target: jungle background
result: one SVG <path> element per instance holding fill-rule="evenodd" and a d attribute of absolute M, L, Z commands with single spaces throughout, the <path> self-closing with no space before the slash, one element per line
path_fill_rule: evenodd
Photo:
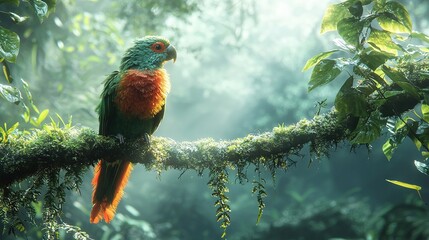
<path fill-rule="evenodd" d="M 69 0 L 56 2 L 55 8 L 44 17 L 36 15 L 34 9 L 39 1 L 22 1 L 18 7 L 11 1 L 0 1 L 0 24 L 20 35 L 20 51 L 15 64 L 7 64 L 14 84 L 22 89 L 28 87 L 33 95 L 24 99 L 27 109 L 20 103 L 14 104 L 2 101 L 0 107 L 0 122 L 10 126 L 20 121 L 20 129 L 39 127 L 38 118 L 46 108 L 53 119 L 57 114 L 67 121 L 72 115 L 72 125 L 98 129 L 98 119 L 94 109 L 98 103 L 103 81 L 109 73 L 117 69 L 122 55 L 135 39 L 145 35 L 162 35 L 168 38 L 179 52 L 176 64 L 167 63 L 166 67 L 171 77 L 172 89 L 167 102 L 166 115 L 155 135 L 168 137 L 180 141 L 191 141 L 206 137 L 217 139 L 231 139 L 253 133 L 268 131 L 280 124 L 292 124 L 305 117 L 310 119 L 318 110 L 318 103 L 326 99 L 326 106 L 331 106 L 341 83 L 325 86 L 317 91 L 307 92 L 310 73 L 301 71 L 307 60 L 313 55 L 332 48 L 332 40 L 337 37 L 334 33 L 320 34 L 320 24 L 325 10 L 332 1 L 282 1 L 228 0 L 220 2 L 183 0 L 173 1 L 146 0 L 142 1 Z M 376 239 L 380 237 L 417 235 L 416 239 L 429 237 L 427 218 L 429 213 L 424 201 L 429 201 L 429 195 L 426 189 L 428 178 L 416 170 L 412 160 L 422 158 L 411 142 L 406 140 L 389 162 L 381 151 L 382 139 L 368 147 L 351 148 L 347 143 L 334 146 L 328 158 L 317 159 L 303 151 L 303 155 L 294 159 L 298 162 L 285 172 L 279 172 L 274 179 L 266 172 L 266 207 L 260 222 L 256 225 L 258 204 L 251 192 L 252 185 L 230 184 L 231 216 L 232 220 L 226 239 L 314 239 L 344 238 L 349 239 Z M 215 239 L 223 233 L 216 221 L 211 193 L 207 186 L 208 178 L 193 172 L 166 171 L 159 175 L 155 172 L 148 172 L 143 166 L 137 165 L 133 172 L 124 197 L 111 224 L 89 225 L 92 169 L 87 171 L 80 192 L 68 192 L 62 221 L 79 227 L 94 239 Z M 415 31 L 429 33 L 429 1 L 402 1 L 410 13 Z M 4 231 L 0 239 L 42 239 L 42 229 L 25 223 L 26 231 L 15 236 Z M 416 192 L 389 184 L 384 179 L 397 179 L 423 186 L 421 200 Z M 9 10 L 30 18 L 18 23 L 9 14 Z M 59 237 L 70 240 L 73 235 L 62 231 Z M 41 203 L 35 203 L 34 207 L 40 218 Z M 24 122 L 25 118 L 35 118 L 33 122 Z M 330 108 L 322 108 L 321 112 L 328 112 Z M 9 81 L 2 76 L 1 82 Z M 49 5 L 56 1 L 45 1 Z M 405 222 L 405 217 L 413 219 Z"/>

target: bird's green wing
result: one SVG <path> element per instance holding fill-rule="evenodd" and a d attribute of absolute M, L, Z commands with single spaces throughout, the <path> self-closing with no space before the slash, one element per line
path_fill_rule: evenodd
<path fill-rule="evenodd" d="M 163 118 L 165 109 L 165 103 L 162 107 L 162 109 L 154 116 L 153 121 L 153 126 L 150 134 L 152 134 L 158 127 L 160 123 Z"/>
<path fill-rule="evenodd" d="M 116 90 L 118 86 L 120 76 L 118 71 L 114 71 L 113 73 L 109 75 L 107 79 L 105 80 L 104 87 L 103 91 L 101 95 L 101 101 L 97 108 L 99 115 L 99 135 L 109 135 L 109 120 L 112 120 L 116 110 L 114 106 L 114 99 L 116 94 Z"/>

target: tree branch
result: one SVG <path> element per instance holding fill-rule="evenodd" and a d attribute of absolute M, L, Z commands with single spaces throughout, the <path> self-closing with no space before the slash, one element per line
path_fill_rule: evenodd
<path fill-rule="evenodd" d="M 125 156 L 132 162 L 145 164 L 147 168 L 161 170 L 170 168 L 184 170 L 191 169 L 201 172 L 205 169 L 210 169 L 220 166 L 241 169 L 250 164 L 261 164 L 269 169 L 284 168 L 288 167 L 288 156 L 297 155 L 305 144 L 309 144 L 311 153 L 317 156 L 326 155 L 331 146 L 348 139 L 357 125 L 358 117 L 339 117 L 333 109 L 327 114 L 316 116 L 311 120 L 302 120 L 294 125 L 275 127 L 272 131 L 256 135 L 250 135 L 230 141 L 216 141 L 212 139 L 204 139 L 193 142 L 177 142 L 169 138 L 153 137 L 149 146 L 140 140 L 120 144 L 116 142 L 114 138 L 109 138 L 98 135 L 93 130 L 72 128 L 65 129 L 47 125 L 44 129 L 10 135 L 7 142 L 0 142 L 0 187 L 5 187 L 15 182 L 37 174 L 60 169 L 70 169 L 74 167 L 94 165 L 98 159 L 115 159 Z M 383 117 L 389 117 L 404 113 L 421 101 L 405 92 L 386 99 L 378 109 Z M 416 79 L 412 82 L 417 88 L 429 88 L 429 78 L 425 75 Z M 395 89 L 397 85 L 393 84 L 387 87 L 383 91 Z"/>
<path fill-rule="evenodd" d="M 325 148 L 346 138 L 347 128 L 347 121 L 340 122 L 333 111 L 327 114 L 315 117 L 311 120 L 302 120 L 296 124 L 287 127 L 281 126 L 274 128 L 272 132 L 268 132 L 257 135 L 250 135 L 230 141 L 216 141 L 212 139 L 204 139 L 193 142 L 177 142 L 169 138 L 157 137 L 152 137 L 149 147 L 140 140 L 124 144 L 117 143 L 114 139 L 101 136 L 89 129 L 67 129 L 39 130 L 29 136 L 18 136 L 5 143 L 0 143 L 0 187 L 5 187 L 14 182 L 47 170 L 60 169 L 68 169 L 73 166 L 80 165 L 90 166 L 96 163 L 97 159 L 111 159 L 126 154 L 132 162 L 145 164 L 148 168 L 165 169 L 171 168 L 176 169 L 191 169 L 199 171 L 219 165 L 223 165 L 231 167 L 238 167 L 257 162 L 267 165 L 275 163 L 286 167 L 287 156 L 297 154 L 305 144 L 310 143 L 312 151 L 317 154 L 325 152 Z"/>

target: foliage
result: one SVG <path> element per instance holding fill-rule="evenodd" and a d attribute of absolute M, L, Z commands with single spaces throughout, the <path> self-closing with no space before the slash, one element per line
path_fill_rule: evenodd
<path fill-rule="evenodd" d="M 6 84 L 0 83 L 0 97 L 8 102 L 13 103 L 22 107 L 22 117 L 24 121 L 36 127 L 40 126 L 43 121 L 47 116 L 49 110 L 40 111 L 34 103 L 28 84 L 22 77 L 19 81 L 14 81 L 9 64 L 12 63 L 12 64 L 16 63 L 19 52 L 20 52 L 21 38 L 17 32 L 7 28 L 2 24 L 6 24 L 1 21 L 2 27 L 0 24 L 0 34 L 1 38 L 0 45 L 0 62 L 2 65 L 4 79 L 6 80 Z M 0 3 L 0 16 L 6 16 L 15 25 L 21 24 L 24 22 L 33 21 L 32 16 L 36 15 L 41 24 L 55 9 L 56 5 L 56 1 L 51 1 L 34 0 L 30 1 L 4 1 Z M 26 11 L 30 5 L 32 11 Z M 15 30 L 17 26 L 8 26 Z M 1 11 L 3 9 L 8 11 Z M 12 7 L 9 5 L 15 5 Z"/>
<path fill-rule="evenodd" d="M 302 120 L 295 125 L 287 126 L 277 126 L 273 131 L 257 135 L 251 135 L 230 141 L 224 141 L 216 142 L 211 139 L 206 139 L 193 142 L 178 143 L 170 139 L 162 138 L 152 138 L 150 146 L 141 145 L 139 141 L 124 146 L 113 141 L 100 136 L 89 130 L 85 129 L 79 130 L 71 127 L 70 123 L 66 124 L 60 119 L 66 128 L 62 130 L 60 123 L 53 122 L 42 129 L 31 132 L 13 132 L 8 137 L 8 141 L 0 144 L 0 150 L 3 154 L 2 163 L 3 169 L 1 182 L 3 186 L 8 186 L 12 182 L 33 175 L 48 182 L 60 182 L 59 169 L 65 169 L 76 174 L 82 172 L 82 167 L 92 164 L 98 159 L 108 155 L 117 154 L 127 154 L 133 161 L 144 163 L 148 169 L 155 169 L 159 172 L 166 169 L 173 168 L 184 171 L 192 168 L 201 174 L 205 168 L 210 170 L 210 180 L 208 184 L 217 200 L 215 204 L 217 208 L 216 214 L 221 222 L 221 226 L 225 231 L 230 223 L 228 197 L 225 195 L 228 191 L 227 183 L 229 182 L 227 169 L 237 169 L 237 177 L 242 183 L 248 176 L 243 170 L 250 165 L 255 165 L 258 177 L 254 182 L 254 187 L 252 192 L 256 193 L 259 207 L 257 223 L 258 222 L 265 204 L 263 199 L 266 195 L 264 184 L 265 180 L 259 175 L 262 167 L 270 172 L 274 178 L 277 169 L 286 169 L 294 162 L 289 161 L 289 156 L 297 155 L 304 145 L 309 143 L 311 151 L 316 157 L 326 155 L 330 146 L 346 138 L 355 125 L 344 118 L 339 118 L 335 111 L 329 114 L 319 115 L 312 120 Z M 74 189 L 78 188 L 80 181 L 70 181 Z M 22 203 L 22 207 L 31 205 L 30 201 Z M 62 196 L 62 192 L 56 193 L 52 191 L 54 196 Z M 52 188 L 59 190 L 56 184 Z M 6 206 L 12 202 L 6 201 Z M 61 205 L 62 201 L 54 203 Z M 54 201 L 53 197 L 47 200 Z"/>
<path fill-rule="evenodd" d="M 378 228 L 377 235 L 378 239 L 387 239 L 396 238 L 401 239 L 405 238 L 410 240 L 425 239 L 429 237 L 428 225 L 427 221 L 428 215 L 428 209 L 420 204 L 412 203 L 403 203 L 389 208 L 380 216 L 381 220 L 378 224 Z"/>
<path fill-rule="evenodd" d="M 314 66 L 309 85 L 309 92 L 338 78 L 346 79 L 337 94 L 335 101 L 335 107 L 340 116 L 352 116 L 358 119 L 357 126 L 348 139 L 355 144 L 370 144 L 380 137 L 386 126 L 391 135 L 383 147 L 384 154 L 390 160 L 395 150 L 407 136 L 414 142 L 418 150 L 423 149 L 422 153 L 424 157 L 428 150 L 427 131 L 428 124 L 425 114 L 427 107 L 427 85 L 412 81 L 416 79 L 425 79 L 429 78 L 428 47 L 418 43 L 429 43 L 429 37 L 422 33 L 412 31 L 412 23 L 408 12 L 403 5 L 395 1 L 365 1 L 351 0 L 332 5 L 326 11 L 322 23 L 321 33 L 336 30 L 341 37 L 334 42 L 340 48 L 318 54 L 309 60 L 305 66 L 304 71 Z M 403 111 L 412 109 L 416 104 L 421 102 L 421 113 L 414 111 L 403 118 Z M 386 105 L 387 100 L 396 99 L 404 99 L 393 105 Z M 333 54 L 341 56 L 330 58 Z M 403 66 L 413 66 L 407 69 Z"/>
<path fill-rule="evenodd" d="M 400 186 L 404 188 L 412 189 L 416 190 L 421 200 L 423 200 L 421 196 L 420 191 L 423 188 L 420 186 L 416 185 L 407 183 L 400 181 L 394 180 L 390 180 L 386 179 L 386 181 L 396 185 Z M 419 169 L 417 165 L 415 166 Z"/>
<path fill-rule="evenodd" d="M 3 69 L 10 83 L 4 84 L 0 81 L 0 95 L 22 107 L 2 106 L 6 113 L 0 116 L 0 121 L 23 121 L 21 127 L 34 127 L 29 120 L 33 118 L 37 118 L 40 113 L 38 107 L 43 106 L 52 113 L 71 114 L 86 126 L 95 127 L 94 112 L 82 107 L 82 100 L 88 105 L 96 105 L 98 100 L 98 88 L 105 74 L 112 71 L 112 66 L 120 61 L 120 55 L 126 47 L 135 39 L 144 35 L 157 33 L 161 29 L 169 29 L 164 23 L 174 15 L 174 21 L 178 22 L 183 21 L 186 15 L 199 10 L 196 3 L 188 0 L 174 1 L 174 3 L 162 4 L 158 1 L 129 1 L 125 2 L 111 1 L 63 1 L 42 0 L 32 1 L 8 1 L 0 3 L 0 26 L 13 33 L 20 41 L 16 50 L 20 54 L 15 56 L 16 64 L 2 60 Z M 131 18 L 130 11 L 134 11 L 136 7 L 141 7 L 146 11 L 151 12 L 150 16 L 139 12 Z M 33 101 L 32 96 L 37 96 L 36 105 Z"/>
<path fill-rule="evenodd" d="M 61 224 L 54 224 L 61 213 L 61 206 L 64 202 L 65 189 L 77 190 L 81 183 L 80 175 L 89 165 L 94 164 L 96 160 L 106 156 L 127 154 L 134 162 L 144 163 L 148 169 L 155 169 L 159 172 L 171 168 L 183 171 L 191 169 L 201 173 L 205 168 L 210 170 L 210 180 L 208 184 L 211 189 L 216 200 L 215 204 L 217 208 L 216 215 L 225 234 L 226 229 L 230 223 L 230 208 L 226 194 L 228 190 L 227 185 L 229 181 L 227 169 L 237 169 L 237 176 L 243 180 L 248 178 L 243 169 L 256 164 L 259 177 L 255 181 L 253 191 L 256 195 L 259 207 L 258 222 L 265 204 L 263 200 L 266 195 L 263 185 L 264 181 L 259 175 L 262 168 L 270 171 L 273 177 L 277 169 L 287 169 L 291 163 L 288 156 L 297 155 L 306 143 L 310 143 L 312 152 L 317 156 L 326 153 L 328 145 L 340 141 L 345 137 L 345 125 L 336 123 L 336 114 L 318 115 L 312 120 L 302 120 L 298 124 L 286 127 L 278 126 L 273 131 L 257 135 L 251 135 L 230 141 L 215 142 L 211 139 L 205 139 L 194 142 L 188 142 L 178 143 L 170 139 L 152 137 L 150 146 L 142 145 L 140 141 L 123 144 L 119 144 L 112 139 L 100 136 L 89 129 L 76 129 L 67 124 L 60 129 L 61 124 L 54 122 L 45 126 L 39 130 L 20 132 L 14 132 L 8 136 L 8 141 L 0 143 L 1 160 L 0 185 L 17 196 L 26 191 L 34 198 L 23 198 L 19 205 L 13 202 L 17 199 L 5 198 L 0 202 L 7 211 L 3 213 L 6 220 L 17 213 L 9 209 L 22 207 L 31 210 L 34 200 L 44 195 L 44 219 L 48 236 L 54 237 Z M 15 190 L 10 184 L 30 176 L 35 185 L 31 185 L 25 190 L 19 188 Z M 44 182 L 47 186 L 48 191 L 44 193 L 39 190 Z M 30 216 L 34 217 L 34 211 L 26 211 Z M 65 172 L 60 175 L 62 168 Z"/>
<path fill-rule="evenodd" d="M 290 239 L 329 239 L 334 238 L 357 239 L 363 239 L 367 238 L 372 239 L 425 239 L 429 236 L 427 220 L 428 216 L 428 210 L 420 203 L 413 201 L 409 201 L 391 206 L 387 206 L 373 214 L 371 207 L 367 202 L 350 197 L 332 202 L 326 202 L 312 203 L 308 205 L 304 205 L 298 209 L 296 213 L 288 212 L 288 216 L 283 216 L 277 224 L 270 226 L 263 231 L 259 231 L 242 239 L 250 239 L 254 240 L 261 239 L 284 239 L 285 234 Z"/>
<path fill-rule="evenodd" d="M 257 180 L 252 181 L 254 186 L 253 185 L 252 193 L 257 195 L 258 209 L 258 214 L 256 222 L 257 224 L 259 223 L 262 216 L 265 205 L 264 198 L 268 197 L 267 196 L 267 192 L 266 192 L 264 184 L 266 183 L 265 179 L 261 177 L 261 172 L 259 164 L 256 165 L 255 171 L 257 174 Z M 274 178 L 274 174 L 276 173 L 272 173 L 273 178 Z"/>
<path fill-rule="evenodd" d="M 125 2 L 119 1 L 113 4 L 112 9 L 116 9 L 118 12 L 118 16 L 126 21 L 124 28 L 140 35 L 147 34 L 151 34 L 160 28 L 159 22 L 153 19 L 161 19 L 176 18 L 181 19 L 198 10 L 198 6 L 196 1 L 182 0 L 171 2 L 167 0 L 149 0 L 147 1 L 129 1 Z M 145 29 L 141 29 L 141 22 L 146 24 Z M 141 11 L 135 11 L 135 9 L 141 9 Z"/>
<path fill-rule="evenodd" d="M 348 198 L 328 203 L 326 202 L 313 202 L 309 205 L 304 204 L 296 209 L 296 212 L 289 212 L 280 218 L 279 221 L 263 230 L 242 238 L 243 239 L 259 240 L 268 239 L 277 240 L 284 239 L 285 236 L 292 240 L 299 239 L 331 239 L 335 238 L 346 239 L 359 239 L 363 237 L 367 226 L 365 222 L 370 216 L 370 207 L 365 203 L 352 198 Z"/>
<path fill-rule="evenodd" d="M 93 69 L 98 67 L 104 72 L 109 71 L 105 63 L 106 58 L 109 65 L 118 62 L 119 55 L 111 53 L 124 46 L 124 32 L 118 18 L 130 20 L 129 15 L 124 12 L 125 9 L 132 10 L 127 4 L 138 6 L 142 1 L 128 1 L 124 4 L 116 2 L 110 3 L 107 8 L 118 10 L 113 12 L 104 14 L 100 8 L 92 8 L 98 14 L 91 14 L 80 10 L 70 11 L 67 7 L 67 1 L 61 2 L 54 0 L 40 0 L 18 1 L 0 1 L 0 58 L 6 84 L 0 83 L 0 96 L 5 100 L 22 107 L 20 113 L 14 114 L 7 110 L 7 106 L 2 105 L 1 120 L 18 121 L 17 115 L 27 124 L 14 123 L 10 129 L 6 122 L 0 130 L 1 136 L 0 142 L 10 149 L 18 150 L 15 140 L 20 139 L 23 147 L 27 142 L 36 139 L 41 140 L 32 147 L 41 143 L 60 141 L 74 132 L 70 129 L 71 121 L 66 124 L 58 114 L 58 123 L 49 114 L 49 109 L 39 110 L 33 101 L 33 94 L 41 97 L 37 99 L 40 104 L 47 96 L 59 96 L 67 86 L 67 94 L 72 95 L 81 92 L 82 83 L 95 76 L 100 77 L 100 72 Z M 59 230 L 63 229 L 69 232 L 75 232 L 75 236 L 86 236 L 76 227 L 60 222 L 61 207 L 65 199 L 63 198 L 66 184 L 59 184 L 68 174 L 77 173 L 81 174 L 85 171 L 80 168 L 66 169 L 64 173 L 58 169 L 50 171 L 38 170 L 41 184 L 35 187 L 39 192 L 33 194 L 40 198 L 44 196 L 44 231 L 48 239 L 58 238 Z M 196 4 L 185 1 L 175 1 L 180 10 L 171 4 L 160 5 L 158 1 L 145 1 L 145 6 L 140 6 L 153 13 L 149 18 L 125 25 L 134 29 L 139 29 L 141 35 L 157 31 L 172 12 L 178 13 L 177 19 L 183 18 L 187 14 L 197 10 Z M 61 104 L 61 98 L 57 98 L 54 102 L 44 103 L 56 111 L 60 105 L 63 112 L 66 108 L 75 107 L 69 101 L 65 104 Z M 6 207 L 14 201 L 5 198 L 1 206 L 5 206 L 3 215 L 9 217 L 17 213 Z M 4 227 L 10 226 L 12 230 L 16 227 L 21 231 L 28 231 L 23 226 L 5 221 Z M 17 131 L 18 125 L 24 129 L 30 127 L 40 128 L 48 134 L 43 136 L 39 130 L 23 131 Z M 23 198 L 19 206 L 28 205 L 27 210 L 31 208 L 33 200 Z M 25 183 L 11 188 L 19 195 L 21 189 L 29 189 Z M 37 154 L 31 147 L 24 151 L 29 156 Z M 77 95 L 79 97 L 90 94 L 94 100 L 98 94 L 89 92 Z M 73 186 L 77 186 L 81 183 L 80 178 L 73 181 Z M 45 119 L 51 118 L 51 124 L 42 125 Z M 42 147 L 38 153 L 42 154 L 50 149 Z M 58 131 L 61 125 L 65 128 L 65 132 Z M 28 79 L 32 87 L 31 93 L 29 83 L 23 79 Z M 51 169 L 53 165 L 45 165 L 47 169 Z M 41 191 L 45 186 L 49 191 Z M 69 81 L 57 81 L 62 78 Z M 65 83 L 76 83 L 71 86 Z M 2 148 L 2 158 L 5 152 Z M 64 192 L 58 192 L 62 187 Z M 48 19 L 51 14 L 55 15 Z M 91 65 L 91 69 L 86 68 Z"/>
<path fill-rule="evenodd" d="M 154 169 L 158 172 L 173 168 L 182 171 L 192 169 L 201 175 L 207 168 L 209 177 L 208 185 L 215 199 L 216 215 L 225 236 L 227 228 L 231 223 L 229 185 L 232 171 L 241 184 L 249 180 L 246 170 L 250 165 L 256 167 L 252 191 L 255 195 L 258 207 L 256 223 L 260 222 L 264 210 L 267 193 L 262 172 L 267 170 L 274 179 L 277 170 L 287 169 L 293 162 L 290 157 L 298 154 L 305 145 L 309 144 L 311 159 L 326 156 L 331 147 L 346 139 L 355 144 L 370 144 L 382 136 L 386 125 L 392 135 L 382 149 L 389 159 L 405 137 L 411 138 L 418 148 L 427 149 L 427 121 L 429 110 L 427 100 L 428 70 L 427 47 L 417 45 L 417 41 L 429 42 L 425 34 L 412 31 L 412 24 L 407 10 L 397 2 L 349 0 L 329 7 L 322 21 L 322 32 L 337 30 L 341 38 L 334 41 L 340 48 L 318 54 L 306 63 L 304 70 L 314 67 L 309 84 L 309 92 L 340 78 L 345 78 L 335 100 L 335 110 L 286 127 L 281 125 L 269 132 L 228 141 L 216 141 L 208 138 L 193 142 L 179 142 L 166 138 L 153 138 L 150 147 L 142 146 L 138 142 L 120 146 L 111 139 L 102 138 L 89 129 L 71 128 L 71 123 L 65 123 L 62 119 L 43 125 L 52 109 L 39 111 L 32 101 L 32 97 L 26 82 L 21 80 L 22 90 L 14 86 L 7 61 L 14 60 L 15 45 L 0 45 L 2 52 L 5 48 L 9 53 L 2 55 L 3 70 L 7 84 L 0 85 L 0 91 L 9 101 L 27 106 L 29 101 L 31 108 L 25 107 L 24 120 L 39 128 L 28 131 L 18 131 L 17 124 L 0 128 L 1 136 L 0 146 L 2 170 L 1 214 L 10 232 L 27 231 L 26 222 L 34 223 L 43 222 L 45 236 L 52 239 L 58 238 L 61 229 L 75 233 L 75 238 L 89 238 L 78 227 L 62 222 L 62 214 L 66 188 L 77 191 L 82 181 L 81 174 L 103 154 L 129 154 L 133 161 L 143 163 L 149 169 Z M 56 66 L 43 70 L 41 76 L 48 76 L 46 85 L 57 85 L 47 95 L 67 94 L 84 101 L 95 101 L 93 88 L 85 93 L 80 93 L 82 85 L 100 74 L 94 68 L 107 71 L 106 67 L 118 61 L 117 49 L 123 47 L 130 36 L 128 29 L 140 32 L 154 32 L 178 7 L 183 10 L 173 17 L 180 18 L 197 9 L 197 4 L 186 1 L 176 1 L 172 9 L 169 4 L 164 10 L 159 1 L 129 1 L 124 3 L 113 3 L 115 11 L 96 15 L 83 12 L 74 12 L 66 17 L 61 15 L 53 20 L 57 26 L 61 25 L 66 35 L 73 33 L 74 37 L 67 38 L 63 36 L 53 40 L 58 47 L 48 51 L 62 54 L 62 64 L 70 65 L 69 69 L 59 71 Z M 45 17 L 49 12 L 41 1 L 29 1 L 39 23 L 50 21 Z M 133 18 L 127 18 L 133 8 L 143 5 L 148 14 L 138 14 Z M 15 14 L 9 14 L 13 21 L 27 21 L 27 17 Z M 10 41 L 16 43 L 16 39 L 8 31 L 3 31 Z M 58 76 L 76 81 L 54 82 Z M 125 23 L 110 20 L 112 16 L 120 16 Z M 422 102 L 420 110 L 412 112 L 407 111 Z M 243 34 L 235 32 L 237 40 L 243 41 Z M 26 109 L 32 109 L 37 115 L 30 114 Z M 10 184 L 16 181 L 21 181 L 19 186 Z M 156 15 L 156 21 L 146 21 Z M 46 91 L 41 83 L 40 93 Z M 56 1 L 45 1 L 49 6 Z M 141 21 L 146 25 L 140 30 Z M 34 52 L 44 47 L 39 45 Z M 429 155 L 427 150 L 422 155 Z"/>
<path fill-rule="evenodd" d="M 226 231 L 231 222 L 230 219 L 230 215 L 231 209 L 228 203 L 229 199 L 225 194 L 230 191 L 226 185 L 228 182 L 228 174 L 227 169 L 217 166 L 210 170 L 210 180 L 208 183 L 209 188 L 213 191 L 212 196 L 217 199 L 214 205 L 217 209 L 216 212 L 217 222 L 221 222 L 220 226 L 223 230 L 222 238 L 226 237 Z"/>
<path fill-rule="evenodd" d="M 60 228 L 69 232 L 72 231 L 80 239 L 85 239 L 85 234 L 80 229 L 61 222 L 62 206 L 65 202 L 66 196 L 66 190 L 70 190 L 79 191 L 79 187 L 82 182 L 82 175 L 86 167 L 83 165 L 78 165 L 72 168 L 67 166 L 64 170 L 54 167 L 52 163 L 49 167 L 44 167 L 37 170 L 37 174 L 32 178 L 21 182 L 20 186 L 4 185 L 1 190 L 1 196 L 0 205 L 2 210 L 0 214 L 2 217 L 5 228 L 8 227 L 7 232 L 15 234 L 17 232 L 27 232 L 27 223 L 34 224 L 38 222 L 38 215 L 41 219 L 46 238 L 50 239 L 54 239 L 58 238 Z M 45 124 L 42 129 L 38 130 L 20 132 L 11 130 L 18 126 L 14 126 L 8 130 L 6 124 L 7 134 L 3 136 L 2 146 L 0 150 L 3 154 L 6 154 L 5 147 L 17 151 L 23 151 L 23 147 L 28 147 L 26 151 L 29 155 L 36 154 L 34 147 L 27 145 L 29 141 L 37 141 L 36 145 L 50 143 L 66 138 L 73 133 L 70 122 L 66 124 L 60 117 L 58 123 L 52 119 L 50 124 Z M 15 168 L 11 168 L 12 171 L 21 171 L 19 159 Z M 48 138 L 41 136 L 45 133 L 51 136 Z M 2 160 L 2 167 L 5 167 L 3 155 Z M 22 216 L 23 207 L 25 210 L 25 217 Z M 45 145 L 41 151 L 48 150 Z M 38 164 L 42 164 L 39 160 Z M 43 212 L 42 205 L 38 204 L 43 204 Z"/>

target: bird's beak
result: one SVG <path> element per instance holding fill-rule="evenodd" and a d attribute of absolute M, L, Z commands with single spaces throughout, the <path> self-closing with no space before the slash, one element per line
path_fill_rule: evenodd
<path fill-rule="evenodd" d="M 166 50 L 167 54 L 167 59 L 166 57 L 165 61 L 172 60 L 174 61 L 172 62 L 175 62 L 177 57 L 176 49 L 175 49 L 173 45 L 169 45 Z"/>

